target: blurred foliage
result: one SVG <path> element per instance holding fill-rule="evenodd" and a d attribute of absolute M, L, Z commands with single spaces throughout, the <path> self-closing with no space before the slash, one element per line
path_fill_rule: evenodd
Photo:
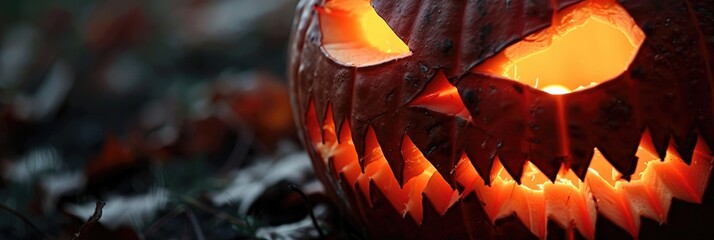
<path fill-rule="evenodd" d="M 285 76 L 287 43 L 295 0 L 258 1 L 252 0 L 32 0 L 0 0 L 0 204 L 16 212 L 0 211 L 0 235 L 2 239 L 35 239 L 45 237 L 71 239 L 94 211 L 97 199 L 106 202 L 101 220 L 82 229 L 79 239 L 157 239 L 180 238 L 233 239 L 257 238 L 257 235 L 316 237 L 314 226 L 305 223 L 307 212 L 300 197 L 286 188 L 290 184 L 301 186 L 320 209 L 329 206 L 309 166 L 309 160 L 300 149 L 292 119 Z M 322 224 L 334 218 L 331 207 L 318 216 Z M 41 232 L 19 220 L 24 217 Z M 215 196 L 229 196 L 229 201 L 217 200 Z"/>

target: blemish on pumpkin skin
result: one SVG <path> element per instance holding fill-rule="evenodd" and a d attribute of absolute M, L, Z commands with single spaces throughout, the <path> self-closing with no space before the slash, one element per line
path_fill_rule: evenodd
<path fill-rule="evenodd" d="M 475 97 L 474 91 L 471 89 L 466 89 L 463 94 L 462 97 L 463 101 L 467 103 L 467 105 L 472 105 L 478 102 L 478 99 L 476 98 Z"/>
<path fill-rule="evenodd" d="M 427 135 L 434 136 L 436 136 L 440 134 L 440 131 L 438 130 L 442 130 L 442 124 L 444 123 L 438 123 L 431 126 L 427 129 Z"/>
<path fill-rule="evenodd" d="M 609 129 L 614 130 L 618 129 L 627 123 L 631 121 L 632 113 L 632 107 L 619 99 L 613 99 L 612 101 L 601 104 L 601 113 L 599 119 L 595 119 L 593 123 L 598 125 L 605 129 Z"/>
<path fill-rule="evenodd" d="M 442 53 L 447 54 L 453 49 L 454 44 L 452 40 L 448 39 L 443 39 L 445 40 L 441 41 L 440 48 L 442 52 Z"/>
<path fill-rule="evenodd" d="M 393 90 L 388 93 L 386 99 L 385 97 L 385 102 L 390 102 L 394 100 L 394 96 L 396 92 L 396 90 Z"/>
<path fill-rule="evenodd" d="M 484 44 L 491 33 L 492 31 L 492 26 L 490 25 L 486 25 L 482 27 L 481 28 L 478 34 L 479 38 L 479 42 L 480 44 Z"/>
<path fill-rule="evenodd" d="M 308 37 L 309 41 L 313 43 L 319 43 L 320 35 L 318 33 L 312 32 L 310 32 Z"/>
<path fill-rule="evenodd" d="M 419 68 L 422 73 L 427 73 L 429 71 L 429 67 L 428 67 L 424 64 L 423 63 L 419 63 Z"/>
<path fill-rule="evenodd" d="M 406 75 L 404 78 L 404 80 L 409 84 L 407 85 L 414 87 L 412 88 L 418 89 L 420 85 L 417 77 L 415 77 L 410 75 Z"/>
<path fill-rule="evenodd" d="M 514 90 L 519 94 L 523 94 L 523 90 L 524 91 L 522 86 L 518 84 L 514 84 L 512 85 Z"/>
<path fill-rule="evenodd" d="M 434 13 L 437 9 L 436 6 L 430 6 L 432 7 L 428 8 L 424 11 L 423 10 L 424 15 L 423 17 L 424 21 L 422 22 L 428 23 L 432 22 Z M 429 7 L 428 5 L 427 7 Z"/>
<path fill-rule="evenodd" d="M 476 6 L 477 10 L 480 15 L 480 17 L 484 17 L 487 13 L 486 7 L 485 5 L 486 1 L 477 1 L 477 5 Z"/>

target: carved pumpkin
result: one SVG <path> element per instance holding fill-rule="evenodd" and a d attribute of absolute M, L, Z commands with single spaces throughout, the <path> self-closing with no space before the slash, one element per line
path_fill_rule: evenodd
<path fill-rule="evenodd" d="M 714 142 L 714 58 L 714 3 L 710 1 L 658 0 L 614 0 L 486 1 L 303 0 L 298 7 L 291 40 L 289 70 L 296 120 L 315 168 L 330 195 L 373 236 L 416 238 L 472 238 L 621 237 L 701 237 L 712 232 L 714 192 L 708 190 L 713 159 L 710 148 Z"/>

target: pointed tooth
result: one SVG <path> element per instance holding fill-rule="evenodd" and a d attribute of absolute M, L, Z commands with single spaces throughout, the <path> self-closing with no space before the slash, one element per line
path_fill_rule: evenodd
<path fill-rule="evenodd" d="M 578 154 L 573 153 L 572 144 L 571 145 L 571 156 L 570 160 L 569 167 L 581 181 L 584 181 L 588 171 L 591 162 L 594 155 L 594 147 L 590 147 L 583 151 L 578 151 Z"/>
<path fill-rule="evenodd" d="M 670 141 L 670 135 L 667 129 L 663 127 L 655 127 L 657 126 L 648 128 L 649 132 L 651 136 L 651 141 L 656 151 L 656 152 L 660 159 L 665 159 Z"/>
<path fill-rule="evenodd" d="M 621 174 L 624 179 L 629 179 L 629 176 L 633 174 L 637 165 L 637 160 L 636 153 L 639 147 L 640 139 L 639 134 L 635 140 L 635 138 L 627 140 L 621 140 L 616 144 L 609 144 L 605 145 L 597 146 L 598 149 L 609 163 Z"/>
<path fill-rule="evenodd" d="M 682 136 L 674 135 L 674 142 L 674 147 L 677 151 L 677 152 L 680 157 L 686 164 L 690 164 L 692 161 L 692 159 L 697 142 L 698 137 L 696 133 L 692 132 Z"/>
<path fill-rule="evenodd" d="M 460 145 L 457 149 L 463 149 L 469 159 L 477 172 L 484 180 L 485 184 L 489 185 L 492 167 L 494 159 L 496 156 L 495 142 L 478 129 L 473 124 L 469 124 L 465 127 L 464 132 L 459 140 Z"/>
<path fill-rule="evenodd" d="M 526 163 L 526 155 L 517 153 L 499 153 L 498 156 L 504 168 L 513 178 L 516 182 L 520 184 L 523 172 L 524 166 Z"/>

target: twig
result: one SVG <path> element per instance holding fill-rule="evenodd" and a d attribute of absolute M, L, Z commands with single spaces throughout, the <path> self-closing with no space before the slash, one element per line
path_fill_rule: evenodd
<path fill-rule="evenodd" d="M 55 238 L 39 229 L 36 225 L 35 225 L 27 218 L 23 215 L 17 211 L 1 203 L 0 204 L 0 209 L 2 209 L 14 215 L 23 221 L 24 224 L 32 229 L 39 234 L 45 239 L 55 239 Z"/>
<path fill-rule="evenodd" d="M 183 205 L 179 205 L 170 212 L 165 215 L 150 226 L 148 227 L 146 231 L 144 231 L 144 236 L 148 236 L 151 235 L 171 220 L 179 215 L 185 211 L 185 209 Z"/>
<path fill-rule="evenodd" d="M 227 160 L 221 167 L 217 174 L 222 177 L 232 170 L 240 168 L 243 165 L 250 150 L 256 142 L 256 134 L 254 130 L 248 127 L 245 121 L 231 110 L 227 110 L 226 114 L 221 114 L 224 119 L 237 134 L 237 138 L 233 148 Z M 220 105 L 226 109 L 231 109 L 224 104 Z"/>
<path fill-rule="evenodd" d="M 186 214 L 190 221 L 193 227 L 195 235 L 196 235 L 196 239 L 201 240 L 205 240 L 205 238 L 202 230 L 195 215 L 189 208 L 186 209 Z"/>
<path fill-rule="evenodd" d="M 296 186 L 292 184 L 291 183 L 288 187 L 289 190 L 296 192 L 302 197 L 304 203 L 305 203 L 308 213 L 311 218 L 313 224 L 317 230 L 319 234 L 321 239 L 327 239 L 319 226 L 316 218 L 314 214 L 313 209 L 305 193 L 300 189 Z"/>
<path fill-rule="evenodd" d="M 187 203 L 197 208 L 214 215 L 222 220 L 227 221 L 235 225 L 239 226 L 244 227 L 248 226 L 248 223 L 242 220 L 228 214 L 219 210 L 215 209 L 200 202 L 192 198 L 184 196 L 182 196 L 182 199 Z"/>
<path fill-rule="evenodd" d="M 102 210 L 106 203 L 102 201 L 97 201 L 96 203 L 95 210 L 92 216 L 88 219 L 86 223 L 81 226 L 75 234 L 73 238 L 73 240 L 74 240 L 78 239 L 84 229 L 92 226 L 100 220 L 103 212 Z"/>
<path fill-rule="evenodd" d="M 221 176 L 226 175 L 230 171 L 235 169 L 239 169 L 244 163 L 246 158 L 247 157 L 251 147 L 255 141 L 255 137 L 252 132 L 250 133 L 243 133 L 247 130 L 240 130 L 238 138 L 236 139 L 232 150 L 226 162 L 222 166 L 218 172 L 218 175 Z"/>

